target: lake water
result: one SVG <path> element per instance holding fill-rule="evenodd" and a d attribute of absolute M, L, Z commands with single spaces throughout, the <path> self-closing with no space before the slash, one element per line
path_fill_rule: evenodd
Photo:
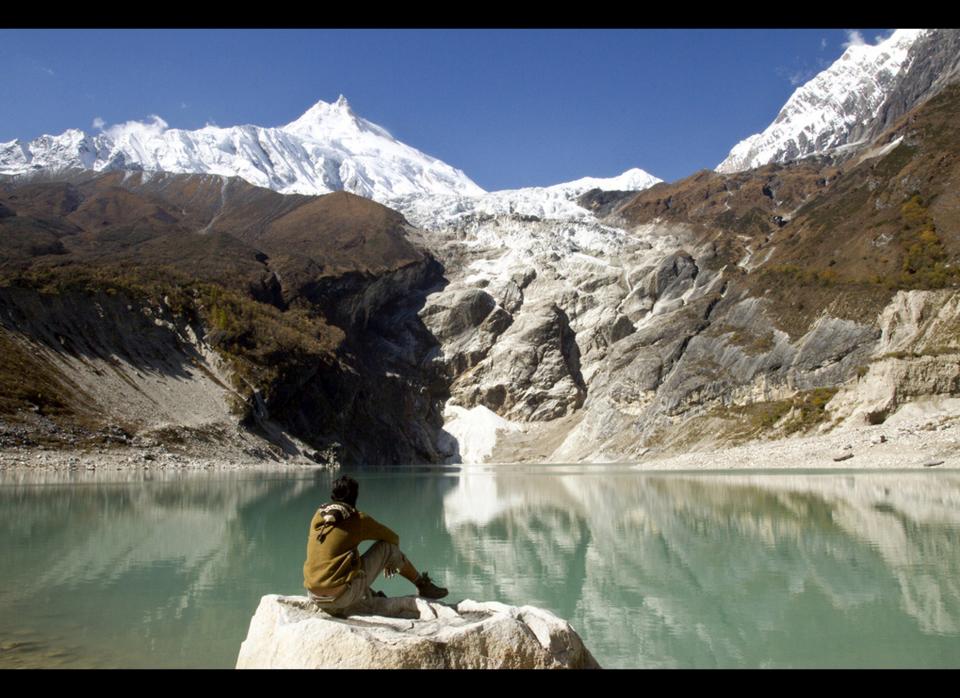
<path fill-rule="evenodd" d="M 353 472 L 361 484 L 359 507 L 399 532 L 407 556 L 450 590 L 449 602 L 469 598 L 541 606 L 568 620 L 604 667 L 960 667 L 960 472 L 760 473 L 644 473 L 622 466 L 501 466 L 475 469 L 406 469 Z M 317 506 L 327 500 L 331 476 L 322 472 L 146 473 L 50 476 L 0 472 L 0 667 L 231 667 L 262 594 L 303 594 L 301 573 L 309 521 Z M 374 584 L 389 595 L 409 595 L 414 587 L 398 578 Z"/>

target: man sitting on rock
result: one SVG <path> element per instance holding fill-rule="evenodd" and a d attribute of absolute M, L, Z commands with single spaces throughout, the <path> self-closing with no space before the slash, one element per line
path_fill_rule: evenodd
<path fill-rule="evenodd" d="M 304 584 L 310 598 L 324 610 L 335 615 L 341 615 L 352 609 L 356 610 L 374 596 L 369 586 L 382 570 L 387 578 L 398 572 L 416 586 L 421 597 L 432 599 L 444 598 L 448 591 L 433 584 L 426 572 L 420 574 L 398 547 L 399 537 L 395 532 L 355 508 L 359 489 L 357 481 L 347 475 L 334 482 L 331 494 L 332 502 L 321 506 L 312 519 L 308 535 L 307 556 L 304 565 Z M 377 540 L 361 557 L 357 547 L 362 540 Z"/>

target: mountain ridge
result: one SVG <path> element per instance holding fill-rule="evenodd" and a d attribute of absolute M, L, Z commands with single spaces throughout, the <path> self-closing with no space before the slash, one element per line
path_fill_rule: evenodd
<path fill-rule="evenodd" d="M 319 195 L 344 190 L 406 211 L 417 208 L 414 202 L 423 197 L 442 207 L 499 212 L 516 211 L 524 214 L 555 217 L 583 215 L 583 210 L 570 202 L 590 187 L 639 190 L 662 180 L 636 167 L 609 178 L 588 177 L 549 186 L 485 192 L 460 170 L 399 141 L 384 128 L 357 115 L 342 94 L 332 103 L 317 101 L 298 118 L 280 127 L 263 127 L 249 124 L 223 128 L 209 125 L 193 131 L 171 128 L 160 116 L 152 115 L 145 122 L 132 121 L 104 128 L 99 135 L 90 135 L 79 129 L 68 129 L 60 135 L 43 135 L 27 143 L 16 140 L 0 144 L 0 174 L 16 176 L 39 172 L 75 169 L 162 172 L 235 176 L 249 183 L 285 194 Z"/>
<path fill-rule="evenodd" d="M 20 174 L 45 169 L 139 170 L 238 176 L 250 183 L 287 194 L 324 194 L 341 189 L 379 201 L 410 193 L 483 194 L 483 190 L 459 170 L 394 139 L 386 130 L 355 115 L 343 95 L 334 103 L 317 102 L 297 119 L 279 128 L 248 125 L 224 127 L 209 125 L 193 131 L 171 128 L 159 116 L 152 115 L 147 122 L 132 121 L 106 128 L 92 136 L 73 128 L 57 136 L 43 135 L 26 144 L 18 140 L 0 144 L 0 174 Z"/>
<path fill-rule="evenodd" d="M 960 75 L 960 31 L 949 29 L 898 29 L 877 45 L 861 44 L 849 46 L 841 57 L 794 92 L 768 127 L 736 144 L 725 159 L 715 167 L 715 171 L 727 174 L 775 163 L 783 163 L 813 156 L 833 156 L 841 160 L 873 140 L 904 114 L 936 94 Z"/>

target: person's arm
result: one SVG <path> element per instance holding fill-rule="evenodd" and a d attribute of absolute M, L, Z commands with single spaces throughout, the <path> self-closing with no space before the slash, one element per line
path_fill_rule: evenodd
<path fill-rule="evenodd" d="M 399 545 L 399 536 L 394 531 L 378 522 L 372 517 L 362 513 L 361 524 L 362 522 L 361 532 L 362 540 L 382 540 L 395 545 Z"/>

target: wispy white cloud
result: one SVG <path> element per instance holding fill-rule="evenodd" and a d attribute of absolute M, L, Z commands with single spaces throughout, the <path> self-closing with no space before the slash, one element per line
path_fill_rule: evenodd
<path fill-rule="evenodd" d="M 185 109 L 189 108 L 189 105 L 185 102 L 181 102 L 180 107 L 181 109 Z"/>
<path fill-rule="evenodd" d="M 820 42 L 820 50 L 825 50 L 827 46 L 827 38 L 823 37 Z"/>
<path fill-rule="evenodd" d="M 847 40 L 841 45 L 845 49 L 854 46 L 859 46 L 867 44 L 861 33 L 856 30 L 846 30 Z"/>
<path fill-rule="evenodd" d="M 32 65 L 33 69 L 46 74 L 50 76 L 55 76 L 56 74 L 54 70 L 48 66 L 43 64 L 38 60 L 32 57 L 27 59 Z"/>
<path fill-rule="evenodd" d="M 891 29 L 879 34 L 874 37 L 874 43 L 878 44 L 887 39 L 892 35 L 894 30 Z"/>
<path fill-rule="evenodd" d="M 815 70 L 806 69 L 802 69 L 790 75 L 788 79 L 792 86 L 798 86 L 804 84 L 812 79 L 816 74 Z"/>
<path fill-rule="evenodd" d="M 98 116 L 93 119 L 92 126 L 96 130 L 103 131 L 104 127 L 105 127 L 106 123 L 101 117 Z"/>
<path fill-rule="evenodd" d="M 793 67 L 782 66 L 775 68 L 775 73 L 781 78 L 789 82 L 791 86 L 797 87 L 806 83 L 815 77 L 819 70 L 808 65 L 803 65 L 797 56 L 796 63 Z"/>
<path fill-rule="evenodd" d="M 0 51 L 0 58 L 7 59 L 8 55 L 12 59 L 19 61 L 23 61 L 24 66 L 31 70 L 43 73 L 50 76 L 55 76 L 56 72 L 51 67 L 34 56 L 16 51 L 9 53 Z M 4 60 L 5 65 L 8 62 Z"/>
<path fill-rule="evenodd" d="M 104 129 L 105 133 L 115 140 L 120 137 L 125 136 L 134 136 L 142 141 L 151 139 L 160 135 L 169 128 L 168 123 L 158 115 L 152 114 L 148 116 L 146 121 L 138 121 L 132 120 L 121 124 L 117 124 Z"/>

